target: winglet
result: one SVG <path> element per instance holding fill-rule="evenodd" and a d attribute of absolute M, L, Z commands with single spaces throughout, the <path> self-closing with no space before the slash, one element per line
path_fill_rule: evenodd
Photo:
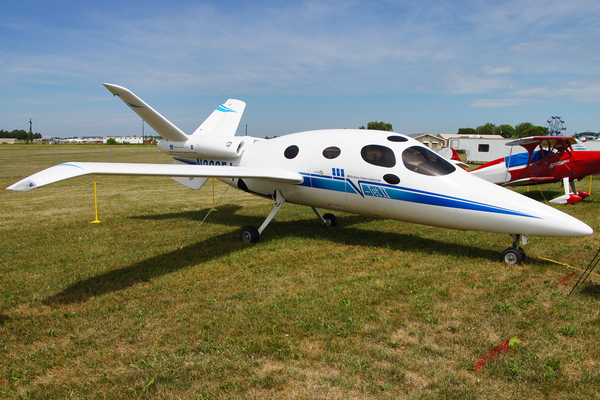
<path fill-rule="evenodd" d="M 124 102 L 149 125 L 166 140 L 175 141 L 185 141 L 189 138 L 186 134 L 156 111 L 128 89 L 120 86 L 106 83 L 102 83 L 114 96 L 118 97 Z"/>

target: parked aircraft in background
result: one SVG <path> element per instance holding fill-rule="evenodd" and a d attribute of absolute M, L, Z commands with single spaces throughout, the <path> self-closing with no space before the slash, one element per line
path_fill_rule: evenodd
<path fill-rule="evenodd" d="M 318 208 L 354 213 L 446 228 L 512 234 L 513 245 L 502 253 L 502 261 L 513 264 L 521 263 L 524 256 L 520 243 L 526 244 L 529 236 L 582 236 L 594 233 L 588 225 L 558 210 L 481 179 L 459 168 L 410 137 L 392 132 L 339 129 L 295 133 L 268 140 L 234 135 L 246 104 L 238 100 L 229 100 L 217 108 L 193 134 L 188 136 L 126 88 L 105 83 L 107 89 L 122 100 L 164 138 L 157 145 L 164 152 L 173 156 L 175 165 L 71 162 L 54 166 L 30 176 L 7 188 L 24 191 L 69 178 L 89 174 L 170 176 L 190 188 L 200 189 L 208 177 L 214 177 L 233 187 L 273 200 L 274 208 L 260 227 L 248 226 L 241 229 L 241 239 L 246 242 L 258 242 L 265 229 L 286 202 L 304 205 L 312 208 L 323 226 L 337 226 L 337 218 L 332 212 L 322 215 Z"/>
<path fill-rule="evenodd" d="M 575 186 L 575 180 L 580 180 L 589 175 L 600 173 L 600 151 L 589 151 L 572 137 L 550 136 L 538 136 L 519 139 L 506 144 L 512 146 L 521 146 L 528 151 L 497 159 L 471 171 L 475 175 L 490 182 L 505 186 L 534 185 L 548 183 L 562 182 L 566 193 L 550 201 L 555 204 L 574 204 L 589 196 L 587 192 L 577 190 Z"/>

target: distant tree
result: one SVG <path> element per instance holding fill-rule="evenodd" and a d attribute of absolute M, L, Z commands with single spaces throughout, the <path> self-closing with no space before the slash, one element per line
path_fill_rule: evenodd
<path fill-rule="evenodd" d="M 516 133 L 516 137 L 519 138 L 528 136 L 527 132 L 531 129 L 533 128 L 533 124 L 529 122 L 525 122 L 519 124 L 515 126 Z"/>
<path fill-rule="evenodd" d="M 548 131 L 545 127 L 539 126 L 535 126 L 529 131 L 527 136 L 546 136 L 548 135 Z"/>
<path fill-rule="evenodd" d="M 515 127 L 507 124 L 503 124 L 499 126 L 490 123 L 480 126 L 475 129 L 471 128 L 460 128 L 457 133 L 463 135 L 488 134 L 498 134 L 505 138 L 518 138 L 530 136 L 540 136 L 547 135 L 547 129 L 540 126 L 535 126 L 529 122 L 519 124 Z"/>
<path fill-rule="evenodd" d="M 497 131 L 499 132 L 498 127 L 494 124 L 490 123 L 486 123 L 485 125 L 477 127 L 477 134 L 484 135 L 491 135 L 496 134 L 496 130 Z"/>
<path fill-rule="evenodd" d="M 473 135 L 477 134 L 477 131 L 473 128 L 459 128 L 458 130 L 458 134 L 461 135 Z"/>
<path fill-rule="evenodd" d="M 371 130 L 392 131 L 392 124 L 383 122 L 372 121 L 367 124 L 367 128 L 366 129 Z M 364 124 L 363 126 L 362 126 L 358 129 L 365 129 Z"/>
<path fill-rule="evenodd" d="M 505 138 L 511 138 L 515 137 L 516 133 L 516 129 L 512 126 L 507 124 L 503 124 L 498 127 L 499 129 L 499 134 L 503 136 Z"/>
<path fill-rule="evenodd" d="M 531 122 L 526 122 L 515 126 L 516 132 L 515 137 L 519 138 L 533 136 L 543 136 L 548 134 L 546 128 L 539 126 L 534 126 Z"/>
<path fill-rule="evenodd" d="M 18 138 L 16 139 L 23 140 L 27 140 L 27 132 L 24 130 L 14 130 L 10 133 L 9 137 Z"/>
<path fill-rule="evenodd" d="M 16 130 L 10 131 L 0 130 L 0 138 L 15 138 L 21 140 L 27 140 L 28 138 L 29 133 L 27 131 L 23 130 Z M 40 138 L 43 136 L 39 133 L 35 133 L 29 139 L 34 138 L 32 139 Z"/>
<path fill-rule="evenodd" d="M 119 143 L 113 138 L 108 138 L 106 142 L 106 144 L 111 145 L 118 145 Z"/>

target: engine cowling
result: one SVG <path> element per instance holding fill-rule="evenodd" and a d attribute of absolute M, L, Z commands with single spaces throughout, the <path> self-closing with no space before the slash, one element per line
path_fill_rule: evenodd
<path fill-rule="evenodd" d="M 192 136 L 187 141 L 181 142 L 176 142 L 165 140 L 159 141 L 158 148 L 165 153 L 171 155 L 177 155 L 187 157 L 226 158 L 235 158 L 240 156 L 243 150 L 244 144 L 244 137 L 201 136 Z"/>

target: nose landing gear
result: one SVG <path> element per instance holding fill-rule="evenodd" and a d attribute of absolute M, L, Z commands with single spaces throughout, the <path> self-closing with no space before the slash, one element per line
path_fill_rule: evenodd
<path fill-rule="evenodd" d="M 506 249 L 502 252 L 501 261 L 508 264 L 513 265 L 518 265 L 526 259 L 526 255 L 522 247 L 518 246 L 522 240 L 524 246 L 529 242 L 527 236 L 519 234 L 512 234 L 513 242 L 512 246 Z"/>

